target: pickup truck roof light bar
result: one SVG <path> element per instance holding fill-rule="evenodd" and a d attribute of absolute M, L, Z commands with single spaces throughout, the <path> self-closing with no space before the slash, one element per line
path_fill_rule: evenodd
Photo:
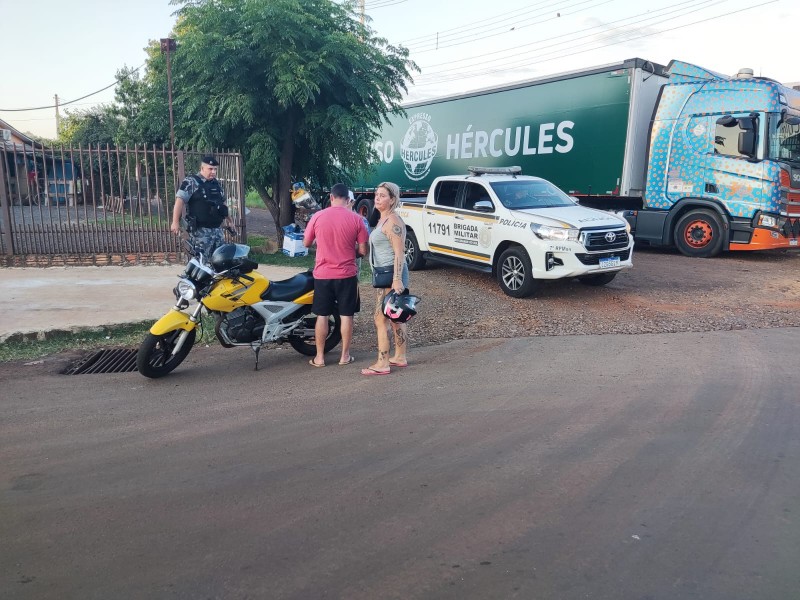
<path fill-rule="evenodd" d="M 471 175 L 479 176 L 482 175 L 518 175 L 522 173 L 522 169 L 520 166 L 498 167 L 487 167 L 469 166 L 468 170 Z"/>

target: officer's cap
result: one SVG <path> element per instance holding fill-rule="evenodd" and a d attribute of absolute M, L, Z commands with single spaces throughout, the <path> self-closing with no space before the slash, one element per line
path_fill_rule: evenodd
<path fill-rule="evenodd" d="M 219 164 L 215 157 L 212 155 L 204 155 L 201 162 L 210 166 L 217 167 Z"/>

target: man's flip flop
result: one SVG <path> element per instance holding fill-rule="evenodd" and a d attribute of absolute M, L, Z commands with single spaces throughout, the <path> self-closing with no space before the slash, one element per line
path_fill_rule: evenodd
<path fill-rule="evenodd" d="M 321 368 L 325 367 L 325 364 L 319 364 L 315 362 L 313 358 L 308 361 L 310 365 L 316 368 Z"/>
<path fill-rule="evenodd" d="M 408 363 L 400 363 L 390 360 L 388 364 L 392 367 L 400 368 L 404 368 L 408 367 Z"/>
<path fill-rule="evenodd" d="M 354 362 L 355 360 L 356 359 L 352 356 L 350 356 L 348 360 L 343 362 L 341 361 L 337 364 L 341 365 L 339 366 L 348 365 Z"/>
<path fill-rule="evenodd" d="M 365 368 L 361 370 L 361 374 L 365 376 L 369 376 L 386 375 L 390 374 L 390 369 L 383 370 L 379 370 L 371 368 Z"/>

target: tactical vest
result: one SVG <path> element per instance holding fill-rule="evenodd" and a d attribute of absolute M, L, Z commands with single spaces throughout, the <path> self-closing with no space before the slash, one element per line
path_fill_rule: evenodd
<path fill-rule="evenodd" d="M 193 175 L 198 187 L 188 201 L 188 216 L 194 219 L 196 227 L 213 228 L 218 228 L 228 214 L 228 210 L 221 183 L 216 179 L 203 181 L 199 176 Z"/>

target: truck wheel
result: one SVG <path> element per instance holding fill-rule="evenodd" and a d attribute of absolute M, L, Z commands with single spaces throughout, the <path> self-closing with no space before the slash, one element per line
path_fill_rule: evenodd
<path fill-rule="evenodd" d="M 530 259 L 526 251 L 519 247 L 511 247 L 501 254 L 497 267 L 497 276 L 500 287 L 504 293 L 512 297 L 521 298 L 531 295 L 535 289 L 536 283 L 532 275 L 532 268 Z"/>
<path fill-rule="evenodd" d="M 405 258 L 409 271 L 415 271 L 424 268 L 426 261 L 422 254 L 417 240 L 412 230 L 407 230 L 404 247 Z"/>
<path fill-rule="evenodd" d="M 372 209 L 372 204 L 368 198 L 363 198 L 358 201 L 356 205 L 355 210 L 358 214 L 369 221 Z"/>
<path fill-rule="evenodd" d="M 688 212 L 679 219 L 674 232 L 674 243 L 681 253 L 690 257 L 712 257 L 717 255 L 721 252 L 723 243 L 722 228 L 719 216 L 715 212 L 705 209 L 695 209 Z"/>
<path fill-rule="evenodd" d="M 602 286 L 607 284 L 614 280 L 618 272 L 610 272 L 608 273 L 604 273 L 580 277 L 578 278 L 580 282 L 586 285 L 595 286 Z"/>

